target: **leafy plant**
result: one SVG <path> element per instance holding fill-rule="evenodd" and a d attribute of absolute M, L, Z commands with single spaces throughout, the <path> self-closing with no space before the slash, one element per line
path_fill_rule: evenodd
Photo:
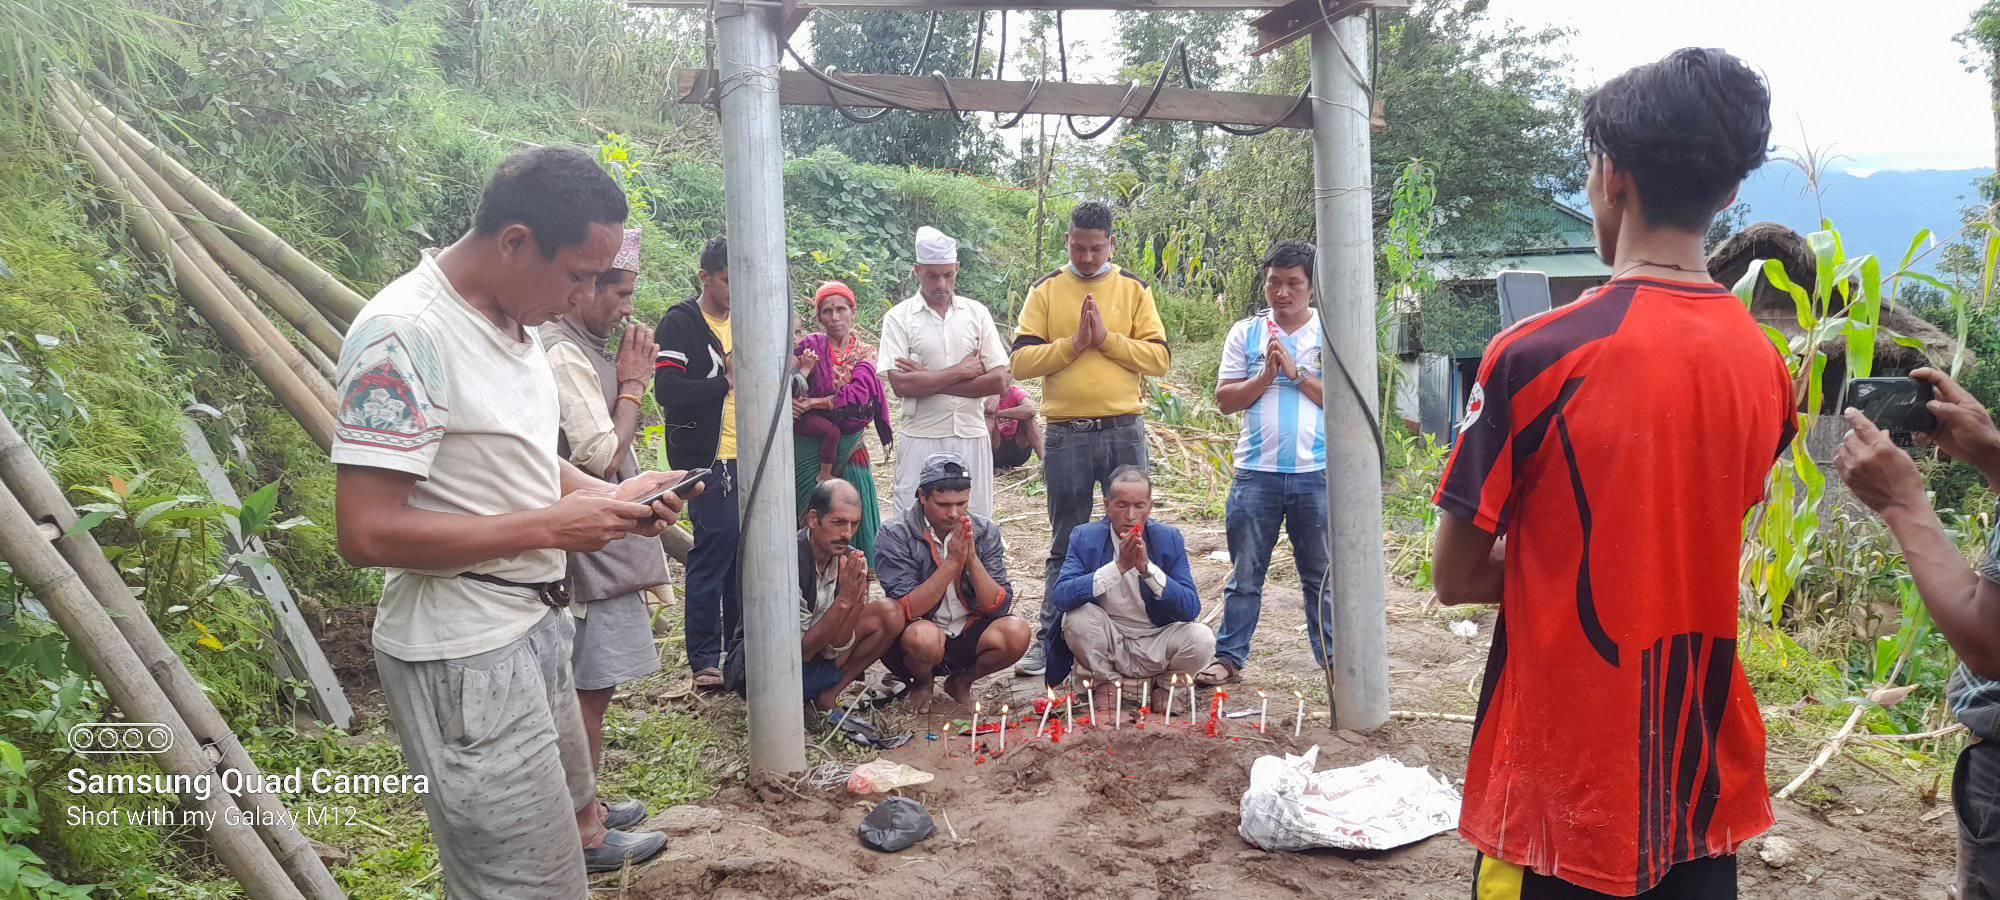
<path fill-rule="evenodd" d="M 96 885 L 66 885 L 48 873 L 45 862 L 22 841 L 40 833 L 41 810 L 29 776 L 29 763 L 15 745 L 0 739 L 0 900 L 89 900 Z"/>

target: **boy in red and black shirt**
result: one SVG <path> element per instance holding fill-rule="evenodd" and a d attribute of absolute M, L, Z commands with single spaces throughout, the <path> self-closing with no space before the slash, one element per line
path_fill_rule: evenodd
<path fill-rule="evenodd" d="M 1460 832 L 1481 852 L 1475 876 L 1479 898 L 1627 896 L 1733 898 L 1737 846 L 1771 826 L 1761 719 L 1735 651 L 1742 524 L 1796 423 L 1787 365 L 1737 299 L 1707 276 L 1702 239 L 1713 216 L 1731 203 L 1742 178 L 1765 160 L 1769 94 L 1758 74 L 1722 51 L 1688 49 L 1616 77 L 1586 100 L 1584 124 L 1590 143 L 1588 188 L 1601 255 L 1613 269 L 1612 281 L 1574 303 L 1520 323 L 1493 339 L 1435 502 L 1444 510 L 1434 566 L 1441 601 L 1501 604 L 1468 765 Z"/>

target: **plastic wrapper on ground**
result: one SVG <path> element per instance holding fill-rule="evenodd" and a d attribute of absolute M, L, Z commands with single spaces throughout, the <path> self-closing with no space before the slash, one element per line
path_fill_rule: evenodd
<path fill-rule="evenodd" d="M 1387 755 L 1361 765 L 1315 772 L 1317 745 L 1301 756 L 1261 756 L 1251 767 L 1251 783 L 1242 800 L 1239 833 L 1246 842 L 1268 851 L 1291 851 L 1321 848 L 1384 850 L 1406 845 L 1456 828 L 1462 797 L 1449 781 L 1422 767 L 1409 767 Z"/>

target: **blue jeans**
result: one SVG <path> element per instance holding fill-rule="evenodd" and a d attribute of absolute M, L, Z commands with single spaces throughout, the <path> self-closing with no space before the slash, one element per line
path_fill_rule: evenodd
<path fill-rule="evenodd" d="M 718 461 L 710 465 L 716 470 L 703 491 L 687 504 L 694 525 L 693 540 L 686 566 L 685 607 L 685 640 L 690 669 L 695 672 L 722 665 L 722 651 L 740 628 L 741 609 L 738 572 L 738 548 L 740 529 L 735 461 Z"/>
<path fill-rule="evenodd" d="M 1237 469 L 1226 503 L 1226 532 L 1233 569 L 1224 589 L 1224 613 L 1217 641 L 1217 657 L 1239 670 L 1244 667 L 1260 614 L 1263 589 L 1281 523 L 1289 535 L 1300 580 L 1311 648 L 1316 662 L 1325 667 L 1330 611 L 1322 595 L 1328 566 L 1326 477 L 1324 471 L 1287 474 Z"/>

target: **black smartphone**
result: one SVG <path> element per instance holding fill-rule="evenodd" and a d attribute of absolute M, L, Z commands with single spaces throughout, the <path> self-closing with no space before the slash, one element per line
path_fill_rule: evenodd
<path fill-rule="evenodd" d="M 642 497 L 636 498 L 632 501 L 650 506 L 654 502 L 671 492 L 685 499 L 691 496 L 697 486 L 705 482 L 712 473 L 712 469 L 702 468 L 687 472 L 681 480 Z"/>
<path fill-rule="evenodd" d="M 1933 396 L 1933 388 L 1929 383 L 1903 376 L 1855 379 L 1849 382 L 1842 408 L 1856 408 L 1879 428 L 1894 433 L 1908 434 L 1933 432 L 1938 427 L 1936 417 L 1927 407 Z"/>

